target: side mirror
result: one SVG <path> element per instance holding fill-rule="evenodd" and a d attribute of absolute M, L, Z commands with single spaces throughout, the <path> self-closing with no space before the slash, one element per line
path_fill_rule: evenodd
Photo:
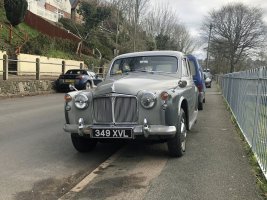
<path fill-rule="evenodd" d="M 180 88 L 183 88 L 187 86 L 187 81 L 185 80 L 179 80 L 178 85 Z"/>
<path fill-rule="evenodd" d="M 75 91 L 73 90 L 78 91 L 72 84 L 69 84 L 69 88 L 71 91 Z"/>

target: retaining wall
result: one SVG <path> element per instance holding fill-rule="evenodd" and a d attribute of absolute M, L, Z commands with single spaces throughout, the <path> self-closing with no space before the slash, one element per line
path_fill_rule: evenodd
<path fill-rule="evenodd" d="M 33 12 L 28 11 L 27 12 L 24 19 L 25 23 L 43 33 L 52 37 L 57 37 L 65 39 L 68 39 L 78 43 L 79 42 L 82 40 L 76 35 L 65 29 L 59 27 L 51 23 L 39 16 L 32 13 Z"/>
<path fill-rule="evenodd" d="M 52 93 L 54 92 L 54 81 L 50 80 L 41 80 L 37 81 L 37 80 L 26 81 L 22 81 L 16 80 L 17 81 L 12 80 L 8 80 L 6 81 L 0 81 L 0 99 L 2 98 L 16 96 L 24 96 L 41 94 Z"/>
<path fill-rule="evenodd" d="M 40 72 L 41 76 L 44 75 L 57 76 L 61 74 L 62 72 L 62 63 L 63 59 L 51 58 L 41 56 L 25 54 L 19 54 L 17 58 L 19 61 L 17 67 L 18 75 L 34 75 L 36 72 L 36 59 L 39 58 L 40 60 Z M 82 61 L 69 60 L 65 60 L 66 65 L 65 70 L 66 71 L 69 69 L 80 69 L 80 64 L 84 65 L 84 62 Z"/>

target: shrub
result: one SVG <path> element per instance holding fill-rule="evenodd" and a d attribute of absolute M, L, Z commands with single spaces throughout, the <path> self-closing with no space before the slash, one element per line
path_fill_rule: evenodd
<path fill-rule="evenodd" d="M 24 21 L 24 18 L 27 10 L 28 4 L 26 0 L 4 0 L 4 7 L 6 12 L 6 16 L 9 22 L 14 26 L 18 25 L 19 24 Z"/>

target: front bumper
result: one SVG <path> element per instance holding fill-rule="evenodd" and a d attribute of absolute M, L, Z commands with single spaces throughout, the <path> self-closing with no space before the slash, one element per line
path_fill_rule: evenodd
<path fill-rule="evenodd" d="M 133 132 L 133 139 L 137 136 L 145 136 L 143 137 L 147 138 L 150 136 L 156 136 L 173 137 L 176 133 L 176 127 L 174 126 L 154 125 L 150 125 L 146 124 L 142 125 L 88 125 L 84 124 L 82 119 L 80 119 L 78 124 L 65 124 L 63 128 L 65 132 L 76 133 L 77 133 L 81 136 L 87 136 L 91 137 L 92 133 L 92 129 L 103 128 L 128 128 L 132 128 Z"/>

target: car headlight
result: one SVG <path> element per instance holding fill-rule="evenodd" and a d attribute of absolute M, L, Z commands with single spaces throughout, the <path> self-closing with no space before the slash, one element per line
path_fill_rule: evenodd
<path fill-rule="evenodd" d="M 152 108 L 155 104 L 156 102 L 156 98 L 155 94 L 148 92 L 146 93 L 144 93 L 141 98 L 141 104 L 144 108 L 148 109 Z"/>
<path fill-rule="evenodd" d="M 88 107 L 88 100 L 89 100 L 87 96 L 84 94 L 79 94 L 75 96 L 74 101 L 76 108 L 80 109 L 84 109 Z"/>

